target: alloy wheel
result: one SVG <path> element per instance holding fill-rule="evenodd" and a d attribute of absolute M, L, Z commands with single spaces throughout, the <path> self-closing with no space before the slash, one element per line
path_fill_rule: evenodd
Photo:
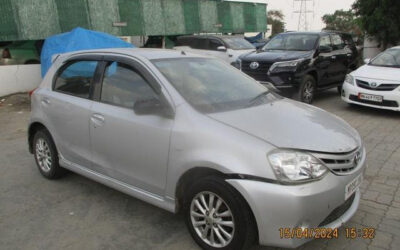
<path fill-rule="evenodd" d="M 309 103 L 311 103 L 313 99 L 314 93 L 314 85 L 312 81 L 307 81 L 304 86 L 303 94 L 303 98 L 304 102 Z"/>
<path fill-rule="evenodd" d="M 50 148 L 48 144 L 43 138 L 39 138 L 37 141 L 35 146 L 36 156 L 37 161 L 41 170 L 45 172 L 49 172 L 51 169 L 52 161 L 51 152 Z"/>
<path fill-rule="evenodd" d="M 211 192 L 205 191 L 197 194 L 193 199 L 191 203 L 190 210 L 191 222 L 197 234 L 204 242 L 213 247 L 220 248 L 227 246 L 233 238 L 235 231 L 235 227 L 233 215 L 230 208 L 222 198 Z"/>

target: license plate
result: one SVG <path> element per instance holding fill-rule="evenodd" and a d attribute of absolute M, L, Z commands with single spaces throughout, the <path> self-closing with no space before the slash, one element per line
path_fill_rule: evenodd
<path fill-rule="evenodd" d="M 359 93 L 358 98 L 362 100 L 366 100 L 374 102 L 382 103 L 383 101 L 383 96 L 373 95 L 369 94 Z"/>
<path fill-rule="evenodd" d="M 345 190 L 345 200 L 347 200 L 357 189 L 361 184 L 363 179 L 363 177 L 361 173 L 359 176 L 358 176 L 349 183 L 346 185 Z"/>

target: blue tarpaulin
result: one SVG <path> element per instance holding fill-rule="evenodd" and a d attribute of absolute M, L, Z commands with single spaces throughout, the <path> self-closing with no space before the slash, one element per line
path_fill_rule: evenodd
<path fill-rule="evenodd" d="M 104 33 L 85 29 L 78 27 L 69 32 L 64 33 L 52 36 L 46 39 L 42 49 L 41 56 L 41 65 L 42 77 L 44 77 L 48 70 L 51 66 L 52 62 L 52 55 L 58 54 L 82 50 L 98 49 L 111 48 L 133 48 L 133 45 L 124 41 L 117 37 Z"/>

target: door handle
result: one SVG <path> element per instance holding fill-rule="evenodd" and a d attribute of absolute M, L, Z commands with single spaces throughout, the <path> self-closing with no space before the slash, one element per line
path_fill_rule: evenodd
<path fill-rule="evenodd" d="M 42 103 L 44 104 L 48 104 L 46 105 L 50 104 L 50 100 L 47 98 L 42 98 Z"/>
<path fill-rule="evenodd" d="M 91 120 L 93 123 L 94 127 L 102 126 L 104 124 L 105 120 L 104 116 L 100 114 L 92 114 L 91 119 Z"/>
<path fill-rule="evenodd" d="M 337 57 L 335 56 L 331 56 L 331 59 L 335 60 Z"/>

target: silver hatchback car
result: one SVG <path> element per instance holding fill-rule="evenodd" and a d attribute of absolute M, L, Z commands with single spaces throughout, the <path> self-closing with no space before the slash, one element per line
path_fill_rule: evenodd
<path fill-rule="evenodd" d="M 360 197 L 359 187 L 365 168 L 365 151 L 359 134 L 344 121 L 320 109 L 281 97 L 231 66 L 217 59 L 171 50 L 125 49 L 111 49 L 71 53 L 58 56 L 40 86 L 32 95 L 32 111 L 28 132 L 29 147 L 43 176 L 49 179 L 59 178 L 68 169 L 174 213 L 182 212 L 189 230 L 195 241 L 204 249 L 244 249 L 256 242 L 263 245 L 286 247 L 297 247 L 313 238 L 311 229 L 322 228 L 334 230 L 350 219 L 358 208 Z M 307 237 L 290 237 L 294 230 L 310 230 Z"/>

